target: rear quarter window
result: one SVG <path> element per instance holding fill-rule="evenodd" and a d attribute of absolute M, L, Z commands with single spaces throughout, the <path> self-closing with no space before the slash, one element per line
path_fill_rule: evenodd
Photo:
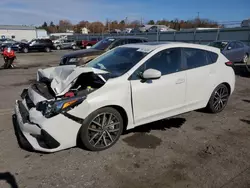
<path fill-rule="evenodd" d="M 208 64 L 211 64 L 217 62 L 218 56 L 218 54 L 210 51 L 207 51 L 207 53 L 209 57 L 209 59 L 212 61 Z"/>

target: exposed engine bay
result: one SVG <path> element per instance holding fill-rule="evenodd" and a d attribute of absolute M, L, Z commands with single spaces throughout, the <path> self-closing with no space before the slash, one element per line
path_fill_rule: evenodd
<path fill-rule="evenodd" d="M 53 117 L 59 113 L 64 113 L 82 103 L 87 97 L 87 95 L 93 92 L 101 87 L 105 84 L 107 80 L 103 78 L 102 74 L 107 74 L 107 72 L 98 69 L 86 68 L 75 68 L 75 66 L 62 66 L 58 67 L 54 67 L 38 71 L 37 82 L 30 87 L 36 92 L 46 99 L 35 104 L 36 110 L 41 111 L 43 115 L 47 118 Z"/>

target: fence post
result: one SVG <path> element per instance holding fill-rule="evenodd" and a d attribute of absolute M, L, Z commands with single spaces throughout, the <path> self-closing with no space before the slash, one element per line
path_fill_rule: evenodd
<path fill-rule="evenodd" d="M 219 40 L 220 30 L 220 28 L 218 28 L 216 37 L 216 41 Z"/>
<path fill-rule="evenodd" d="M 194 36 L 193 35 L 194 39 L 193 37 L 193 43 L 196 43 L 196 29 L 197 31 L 196 27 L 193 34 Z"/>

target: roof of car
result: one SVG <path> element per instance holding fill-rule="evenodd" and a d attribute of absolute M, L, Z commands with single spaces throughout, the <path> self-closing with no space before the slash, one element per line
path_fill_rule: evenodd
<path fill-rule="evenodd" d="M 148 51 L 152 51 L 161 47 L 169 46 L 170 45 L 174 47 L 179 47 L 177 46 L 186 47 L 197 48 L 201 49 L 205 49 L 214 51 L 219 52 L 219 50 L 217 48 L 205 45 L 199 44 L 188 43 L 182 42 L 147 42 L 143 43 L 139 43 L 127 44 L 120 47 L 126 47 L 137 48 L 146 49 Z"/>

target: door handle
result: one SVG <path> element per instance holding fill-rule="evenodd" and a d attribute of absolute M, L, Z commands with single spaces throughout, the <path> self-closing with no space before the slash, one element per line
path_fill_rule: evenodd
<path fill-rule="evenodd" d="M 180 84 L 185 82 L 185 79 L 178 79 L 176 82 L 176 84 Z"/>

